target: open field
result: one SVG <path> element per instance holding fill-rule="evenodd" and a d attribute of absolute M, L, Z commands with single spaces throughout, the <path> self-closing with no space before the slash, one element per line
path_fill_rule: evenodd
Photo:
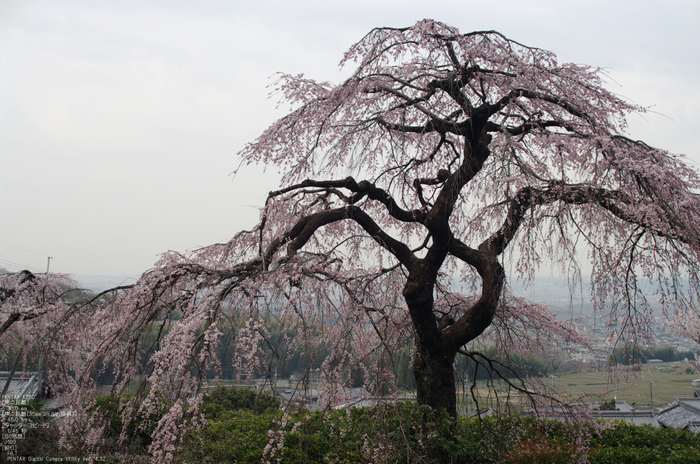
<path fill-rule="evenodd" d="M 546 378 L 530 379 L 530 390 L 552 392 L 552 387 L 559 395 L 563 395 L 573 401 L 578 400 L 591 402 L 609 400 L 613 398 L 640 407 L 647 407 L 651 404 L 654 408 L 661 408 L 670 404 L 678 397 L 693 397 L 692 380 L 700 378 L 700 373 L 690 371 L 686 362 L 671 362 L 658 364 L 644 364 L 639 371 L 621 371 L 615 376 L 606 371 L 591 371 L 576 373 L 565 373 Z M 502 382 L 495 382 L 500 407 L 506 400 L 515 411 L 529 409 L 521 395 L 510 389 Z M 479 408 L 497 407 L 494 393 L 488 390 L 484 382 L 478 382 Z M 468 409 L 463 396 L 460 402 L 461 409 Z M 469 400 L 469 411 L 473 411 L 473 402 Z"/>
<path fill-rule="evenodd" d="M 657 364 L 644 364 L 640 372 L 620 372 L 617 376 L 617 383 L 608 372 L 586 372 L 557 376 L 554 380 L 555 388 L 573 399 L 584 397 L 593 401 L 610 399 L 616 396 L 617 400 L 635 403 L 640 406 L 652 404 L 653 407 L 662 407 L 668 405 L 677 397 L 693 397 L 692 380 L 700 378 L 700 374 L 696 372 L 688 373 L 688 364 L 684 362 L 673 362 Z"/>

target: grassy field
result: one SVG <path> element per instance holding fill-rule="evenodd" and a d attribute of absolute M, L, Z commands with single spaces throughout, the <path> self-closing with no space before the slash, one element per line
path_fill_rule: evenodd
<path fill-rule="evenodd" d="M 586 372 L 571 374 L 564 374 L 554 379 L 555 388 L 572 399 L 585 398 L 595 401 L 610 399 L 616 396 L 617 400 L 635 403 L 639 406 L 651 404 L 655 407 L 662 407 L 668 405 L 677 397 L 693 397 L 692 380 L 700 378 L 698 372 L 688 373 L 688 364 L 683 362 L 676 363 L 644 364 L 640 372 L 621 372 L 616 375 L 617 381 L 607 372 Z"/>
<path fill-rule="evenodd" d="M 651 405 L 656 408 L 661 408 L 670 404 L 678 397 L 693 397 L 692 380 L 700 378 L 700 373 L 689 371 L 687 363 L 678 362 L 674 363 L 650 364 L 643 365 L 640 371 L 621 371 L 614 375 L 606 371 L 591 371 L 576 373 L 564 373 L 552 377 L 529 380 L 531 390 L 551 393 L 553 388 L 559 398 L 562 395 L 572 401 L 578 400 L 588 402 L 605 401 L 613 398 L 643 407 Z M 499 406 L 492 390 L 487 389 L 484 383 L 478 381 L 479 408 L 494 407 L 500 409 L 506 401 L 515 411 L 528 409 L 523 400 L 522 395 L 518 394 L 501 382 L 496 385 Z M 474 403 L 463 396 L 458 400 L 460 409 L 473 410 Z"/>

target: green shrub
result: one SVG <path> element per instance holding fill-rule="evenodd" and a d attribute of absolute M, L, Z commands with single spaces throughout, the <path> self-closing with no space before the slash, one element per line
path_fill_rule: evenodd
<path fill-rule="evenodd" d="M 247 388 L 225 387 L 220 385 L 205 396 L 203 407 L 203 411 L 208 419 L 215 419 L 221 414 L 226 411 L 249 410 L 260 414 L 264 413 L 269 409 L 278 409 L 280 405 L 280 400 L 266 392 L 257 393 L 251 389 Z"/>
<path fill-rule="evenodd" d="M 513 450 L 505 454 L 504 459 L 500 462 L 504 464 L 564 464 L 584 462 L 588 450 L 583 446 L 576 443 L 566 443 L 559 439 L 533 439 L 521 441 L 515 446 Z"/>
<path fill-rule="evenodd" d="M 700 435 L 689 431 L 664 428 L 654 428 L 650 426 L 635 426 L 624 423 L 620 423 L 614 428 L 603 430 L 591 440 L 592 451 L 588 460 L 593 464 L 623 464 L 628 463 L 653 464 L 700 464 Z"/>
<path fill-rule="evenodd" d="M 123 443 L 120 439 L 124 424 L 122 405 L 133 398 L 133 393 L 120 396 L 105 395 L 96 397 L 87 412 L 92 415 L 97 424 L 105 426 L 104 435 L 105 443 L 101 452 L 109 453 L 126 451 L 131 454 L 141 455 L 146 453 L 152 441 L 152 436 L 156 429 L 158 423 L 169 407 L 167 403 L 161 404 L 156 412 L 149 414 L 140 411 L 128 424 L 125 432 L 126 439 Z"/>
<path fill-rule="evenodd" d="M 188 462 L 262 462 L 339 464 L 383 462 L 388 463 L 469 463 L 474 464 L 573 463 L 584 462 L 587 454 L 590 463 L 643 463 L 700 464 L 700 435 L 671 429 L 658 429 L 621 424 L 598 432 L 589 425 L 539 420 L 530 417 L 512 416 L 490 417 L 482 420 L 450 417 L 410 402 L 350 410 L 298 411 L 288 413 L 270 408 L 259 414 L 251 410 L 219 411 L 208 419 L 208 426 L 191 437 L 183 457 Z"/>
<path fill-rule="evenodd" d="M 270 411 L 260 414 L 245 409 L 234 411 L 224 411 L 218 412 L 215 420 L 208 420 L 208 426 L 190 439 L 186 447 L 185 456 L 188 462 L 218 462 L 260 463 L 263 451 L 269 440 L 268 432 L 273 426 L 273 421 L 280 416 L 280 412 L 270 410 Z"/>
<path fill-rule="evenodd" d="M 604 411 L 614 411 L 618 410 L 616 406 L 616 402 L 615 399 L 610 399 L 610 400 L 602 402 L 601 403 L 599 407 L 599 410 Z"/>

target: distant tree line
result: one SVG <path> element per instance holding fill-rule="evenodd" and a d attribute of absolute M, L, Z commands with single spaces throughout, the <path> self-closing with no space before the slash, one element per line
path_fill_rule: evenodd
<path fill-rule="evenodd" d="M 620 364 L 624 365 L 645 364 L 651 359 L 658 359 L 664 362 L 668 362 L 681 361 L 685 359 L 693 359 L 696 353 L 700 353 L 700 351 L 681 351 L 671 346 L 667 346 L 659 348 L 653 348 L 638 346 L 625 345 L 620 347 L 615 348 L 609 358 L 609 365 L 615 365 Z"/>
<path fill-rule="evenodd" d="M 541 358 L 532 354 L 523 354 L 509 353 L 505 355 L 499 353 L 495 347 L 489 347 L 479 351 L 480 355 L 476 355 L 472 357 L 462 357 L 458 360 L 456 372 L 462 375 L 465 379 L 474 380 L 486 380 L 492 378 L 539 377 L 548 375 L 553 371 L 552 367 Z"/>

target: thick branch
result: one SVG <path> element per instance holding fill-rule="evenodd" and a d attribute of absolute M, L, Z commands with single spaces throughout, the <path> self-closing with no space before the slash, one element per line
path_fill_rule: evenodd
<path fill-rule="evenodd" d="M 357 206 L 350 205 L 345 207 L 318 212 L 300 218 L 288 232 L 274 240 L 268 247 L 265 253 L 264 263 L 270 263 L 273 256 L 283 244 L 287 243 L 287 256 L 292 257 L 307 243 L 318 229 L 338 221 L 349 219 L 353 220 L 357 223 L 380 245 L 395 256 L 403 265 L 410 267 L 414 264 L 416 257 L 407 245 L 395 239 L 385 232 L 370 216 Z"/>
<path fill-rule="evenodd" d="M 376 117 L 376 122 L 387 129 L 398 132 L 423 134 L 432 132 L 436 132 L 441 134 L 448 133 L 452 133 L 458 135 L 464 135 L 468 127 L 461 123 L 456 123 L 445 119 L 439 118 L 431 119 L 423 125 L 418 126 L 414 126 L 392 123 L 387 121 L 380 117 Z"/>
<path fill-rule="evenodd" d="M 11 325 L 20 319 L 21 315 L 20 313 L 15 312 L 10 315 L 0 328 L 0 337 L 8 330 Z"/>
<path fill-rule="evenodd" d="M 447 178 L 435 202 L 424 223 L 433 235 L 434 240 L 444 240 L 439 246 L 443 247 L 452 237 L 449 226 L 449 220 L 459 196 L 461 189 L 477 175 L 490 155 L 490 151 L 488 146 L 491 141 L 491 134 L 484 133 L 480 139 L 468 141 L 463 160 L 459 168 Z"/>
<path fill-rule="evenodd" d="M 480 298 L 453 324 L 443 331 L 443 341 L 451 350 L 455 351 L 484 332 L 491 324 L 495 315 L 505 278 L 505 274 L 495 255 L 481 250 L 475 250 L 469 247 L 455 237 L 450 243 L 450 253 L 454 256 L 475 268 L 482 278 L 482 292 Z"/>
<path fill-rule="evenodd" d="M 574 134 L 576 131 L 572 126 L 561 121 L 551 120 L 545 121 L 532 121 L 526 122 L 516 127 L 510 127 L 494 123 L 490 121 L 486 124 L 485 129 L 488 132 L 505 132 L 511 136 L 515 136 L 527 134 L 531 132 L 535 129 L 543 129 L 549 127 L 558 127 L 566 130 Z"/>
<path fill-rule="evenodd" d="M 371 182 L 364 180 L 358 183 L 351 176 L 340 180 L 319 181 L 308 179 L 300 183 L 275 191 L 269 193 L 268 200 L 292 191 L 310 187 L 315 187 L 327 189 L 338 188 L 346 189 L 354 193 L 347 201 L 351 204 L 355 204 L 365 196 L 373 200 L 378 201 L 386 206 L 388 213 L 394 218 L 403 222 L 421 222 L 425 215 L 422 211 L 418 210 L 407 211 L 400 207 L 393 198 L 384 189 L 377 187 Z"/>
<path fill-rule="evenodd" d="M 563 109 L 574 116 L 584 119 L 593 126 L 595 125 L 591 117 L 577 108 L 571 103 L 563 98 L 559 98 L 539 92 L 523 89 L 513 89 L 506 95 L 497 102 L 488 106 L 489 115 L 494 115 L 518 98 L 527 98 L 531 100 L 541 100 L 555 105 Z"/>

